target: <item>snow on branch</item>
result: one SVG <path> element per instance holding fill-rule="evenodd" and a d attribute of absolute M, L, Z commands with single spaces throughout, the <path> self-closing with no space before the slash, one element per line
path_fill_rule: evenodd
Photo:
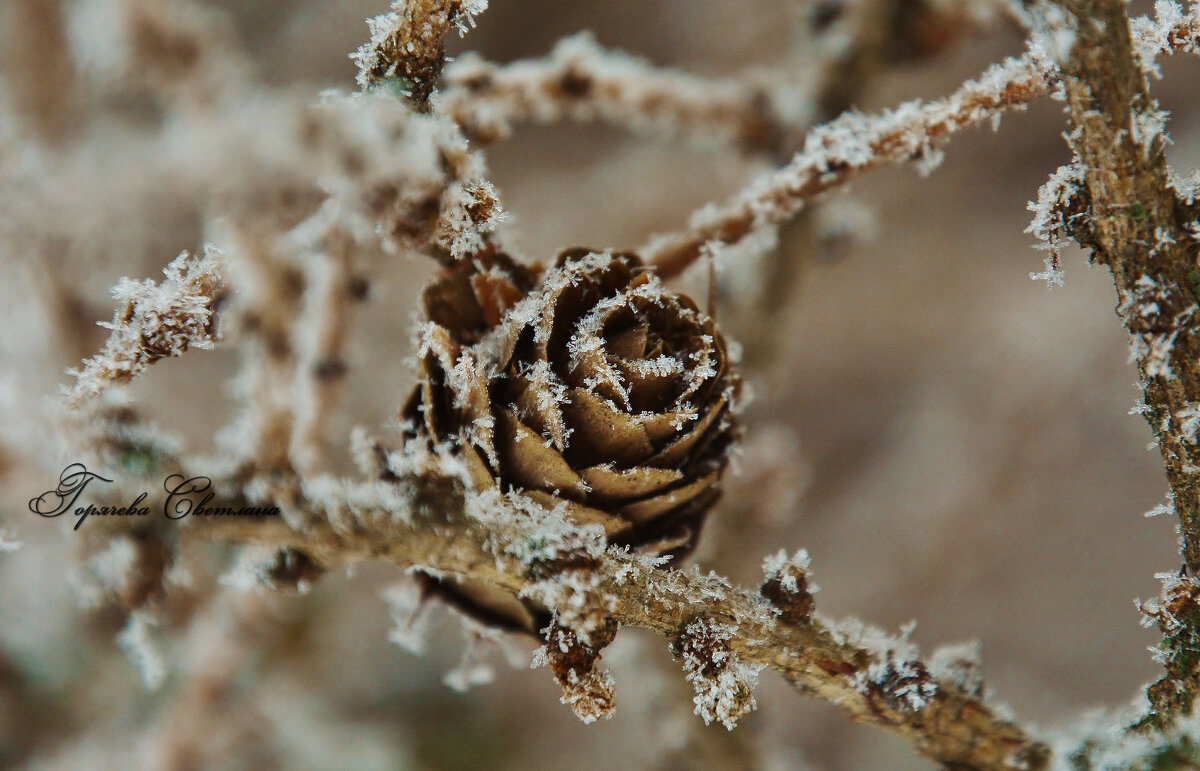
<path fill-rule="evenodd" d="M 590 34 L 584 33 L 560 40 L 546 57 L 498 65 L 468 53 L 445 67 L 445 87 L 437 101 L 439 111 L 451 117 L 470 138 L 486 143 L 509 137 L 514 122 L 601 121 L 638 130 L 708 135 L 754 147 L 770 143 L 780 128 L 766 84 L 739 78 L 704 78 L 656 66 L 625 53 L 601 48 Z"/>
<path fill-rule="evenodd" d="M 967 689 L 959 676 L 938 680 L 905 637 L 892 637 L 861 624 L 837 625 L 818 618 L 784 614 L 761 593 L 737 588 L 718 575 L 661 567 L 660 560 L 580 538 L 580 528 L 562 513 L 510 495 L 472 500 L 469 474 L 451 454 L 391 453 L 391 470 L 401 472 L 391 484 L 309 479 L 299 505 L 308 510 L 308 527 L 296 531 L 283 520 L 197 522 L 193 535 L 241 544 L 267 544 L 301 551 L 322 567 L 334 569 L 369 560 L 383 560 L 433 575 L 450 575 L 485 583 L 522 597 L 535 597 L 557 613 L 553 650 L 543 652 L 564 687 L 564 698 L 586 721 L 605 716 L 612 709 L 612 684 L 605 672 L 593 669 L 598 650 L 612 637 L 613 625 L 643 627 L 669 639 L 696 691 L 697 715 L 731 725 L 753 705 L 752 689 L 759 670 L 772 669 L 798 687 L 839 705 L 850 716 L 899 734 L 925 754 L 946 764 L 974 768 L 1040 767 L 1045 749 L 983 699 L 977 686 Z M 777 564 L 775 578 L 794 576 L 806 560 L 802 556 Z M 514 548 L 537 543 L 536 549 Z"/>
<path fill-rule="evenodd" d="M 851 111 L 809 132 L 803 148 L 786 166 L 759 179 L 724 204 L 710 205 L 694 213 L 687 231 L 656 238 L 641 250 L 666 278 L 680 273 L 702 254 L 707 245 L 717 243 L 733 244 L 766 226 L 781 223 L 798 213 L 811 198 L 841 185 L 862 171 L 895 162 L 918 161 L 929 169 L 941 159 L 939 145 L 953 133 L 1010 110 L 1020 109 L 1046 92 L 1046 74 L 1031 54 L 995 65 L 975 81 L 968 81 L 948 98 L 924 104 L 914 101 L 872 117 Z"/>
<path fill-rule="evenodd" d="M 1140 16 L 1130 20 L 1133 50 L 1143 71 L 1156 77 L 1162 77 L 1156 60 L 1162 55 L 1175 51 L 1194 53 L 1200 52 L 1200 8 L 1194 1 L 1186 13 L 1175 0 L 1156 0 L 1154 17 Z"/>
<path fill-rule="evenodd" d="M 784 167 L 757 180 L 724 204 L 711 204 L 694 213 L 686 231 L 658 237 L 639 251 L 657 265 L 661 276 L 678 275 L 715 243 L 733 244 L 765 227 L 791 219 L 814 197 L 842 185 L 861 172 L 887 164 L 915 161 L 924 172 L 941 162 L 940 145 L 958 131 L 1025 106 L 1043 95 L 1058 79 L 1057 62 L 1045 52 L 1047 36 L 1038 36 L 1029 53 L 994 65 L 977 80 L 968 81 L 948 97 L 927 103 L 910 102 L 872 117 L 851 111 L 808 132 L 803 149 Z M 1139 54 L 1147 63 L 1168 50 L 1196 50 L 1200 25 L 1195 7 L 1185 15 L 1174 2 L 1159 3 L 1156 18 L 1137 20 Z"/>
<path fill-rule="evenodd" d="M 390 12 L 368 20 L 370 39 L 352 56 L 360 70 L 357 79 L 363 89 L 394 81 L 417 108 L 424 110 L 435 87 L 445 60 L 444 37 L 453 26 L 461 35 L 474 24 L 474 16 L 487 9 L 487 0 L 393 0 Z"/>
<path fill-rule="evenodd" d="M 1072 32 L 1070 53 L 1061 66 L 1071 128 L 1066 137 L 1075 157 L 1069 174 L 1056 174 L 1044 189 L 1033 229 L 1066 230 L 1099 263 L 1110 267 L 1120 302 L 1117 309 L 1130 335 L 1144 390 L 1141 411 L 1153 430 L 1165 465 L 1180 529 L 1184 571 L 1190 578 L 1167 587 L 1160 607 L 1174 608 L 1170 616 L 1178 625 L 1158 619 L 1165 635 L 1166 674 L 1147 689 L 1149 704 L 1138 723 L 1140 729 L 1165 730 L 1191 711 L 1200 691 L 1200 663 L 1194 655 L 1174 656 L 1176 649 L 1193 650 L 1200 633 L 1200 616 L 1191 579 L 1200 574 L 1200 445 L 1197 441 L 1194 418 L 1200 399 L 1200 327 L 1194 242 L 1186 204 L 1165 161 L 1165 116 L 1149 92 L 1149 77 L 1157 74 L 1155 56 L 1173 47 L 1196 49 L 1197 6 L 1186 13 L 1174 2 L 1157 2 L 1155 19 L 1129 20 L 1122 0 L 1062 0 L 1049 4 Z"/>
<path fill-rule="evenodd" d="M 98 395 L 111 386 L 128 383 L 160 359 L 180 356 L 190 348 L 211 348 L 216 340 L 215 307 L 224 290 L 221 274 L 221 254 L 210 247 L 200 254 L 182 253 L 164 268 L 165 279 L 158 285 L 149 279 L 138 282 L 124 277 L 113 289 L 113 295 L 121 303 L 110 322 L 100 324 L 112 331 L 103 351 L 84 361 L 81 369 L 69 371 L 77 378 L 75 385 L 65 390 L 66 401 L 71 407 Z"/>

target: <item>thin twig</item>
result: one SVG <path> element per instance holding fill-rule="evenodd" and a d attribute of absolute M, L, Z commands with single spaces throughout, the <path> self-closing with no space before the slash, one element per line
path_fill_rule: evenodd
<path fill-rule="evenodd" d="M 216 339 L 215 306 L 224 292 L 219 255 L 214 252 L 194 255 L 184 252 L 164 269 L 165 279 L 159 286 L 149 279 L 139 283 L 125 279 L 113 289 L 114 295 L 125 302 L 115 312 L 112 322 L 105 324 L 112 332 L 104 350 L 83 362 L 82 369 L 73 373 L 78 381 L 64 393 L 68 406 L 77 406 L 85 399 L 95 397 L 111 386 L 128 383 L 156 361 L 181 355 L 190 348 L 211 348 Z"/>
<path fill-rule="evenodd" d="M 726 203 L 701 209 L 693 215 L 689 230 L 655 239 L 641 249 L 663 277 L 677 276 L 697 259 L 706 245 L 713 243 L 733 244 L 764 226 L 781 223 L 799 212 L 811 198 L 846 183 L 858 173 L 890 163 L 936 159 L 940 143 L 957 131 L 1010 110 L 1020 109 L 1046 92 L 1046 75 L 1033 56 L 1028 55 L 993 66 L 977 81 L 969 81 L 948 98 L 923 105 L 914 102 L 873 117 L 850 112 L 809 132 L 804 149 L 781 169 L 753 183 Z"/>
<path fill-rule="evenodd" d="M 705 78 L 655 66 L 624 53 L 601 48 L 588 33 L 560 40 L 546 57 L 496 65 L 473 55 L 465 55 L 445 68 L 445 88 L 438 101 L 438 110 L 452 118 L 472 140 L 488 143 L 508 137 L 515 122 L 600 121 L 637 130 L 651 129 L 663 133 L 690 133 L 733 140 L 747 148 L 773 146 L 781 129 L 766 82 L 745 78 Z"/>

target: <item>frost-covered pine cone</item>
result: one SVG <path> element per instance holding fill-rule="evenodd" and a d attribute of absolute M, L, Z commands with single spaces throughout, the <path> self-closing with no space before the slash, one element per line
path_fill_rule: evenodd
<path fill-rule="evenodd" d="M 636 255 L 575 249 L 562 253 L 554 267 L 540 274 L 495 252 L 447 270 L 426 289 L 423 299 L 428 322 L 422 343 L 422 382 L 405 411 L 433 441 L 457 440 L 478 484 L 514 488 L 545 506 L 563 505 L 577 522 L 602 524 L 611 542 L 677 557 L 691 550 L 707 512 L 715 505 L 734 430 L 730 407 L 738 382 L 730 371 L 725 343 L 713 323 L 687 296 L 668 291 Z"/>

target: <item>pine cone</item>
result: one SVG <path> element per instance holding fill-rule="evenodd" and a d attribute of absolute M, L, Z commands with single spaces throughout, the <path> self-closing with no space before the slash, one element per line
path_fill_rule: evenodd
<path fill-rule="evenodd" d="M 457 440 L 478 482 L 516 489 L 545 506 L 563 504 L 577 522 L 602 524 L 610 541 L 659 554 L 684 555 L 692 549 L 706 514 L 715 504 L 733 433 L 730 407 L 737 381 L 729 369 L 725 343 L 713 323 L 688 297 L 668 291 L 636 256 L 575 249 L 564 252 L 544 275 L 495 252 L 447 270 L 427 288 L 422 299 L 428 320 L 422 359 L 422 381 L 405 411 L 432 441 Z"/>

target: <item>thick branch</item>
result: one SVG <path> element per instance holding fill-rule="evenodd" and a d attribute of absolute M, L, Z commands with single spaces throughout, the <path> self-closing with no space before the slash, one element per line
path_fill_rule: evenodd
<path fill-rule="evenodd" d="M 1145 74 L 1135 48 L 1124 3 L 1120 0 L 1063 0 L 1058 3 L 1071 17 L 1076 41 L 1062 70 L 1072 129 L 1069 139 L 1083 173 L 1086 214 L 1072 226 L 1072 236 L 1092 252 L 1092 258 L 1110 267 L 1121 303 L 1117 309 L 1133 338 L 1144 389 L 1145 412 L 1159 443 L 1180 522 L 1184 563 L 1190 575 L 1200 574 L 1200 445 L 1197 440 L 1197 421 L 1200 417 L 1200 341 L 1196 316 L 1200 274 L 1196 268 L 1196 245 L 1187 229 L 1184 208 L 1169 183 L 1162 130 L 1165 117 L 1149 94 Z M 1194 655 L 1173 657 L 1168 663 L 1168 677 L 1151 687 L 1152 723 L 1172 720 L 1176 714 L 1190 712 L 1200 680 Z M 1181 632 L 1193 633 L 1198 614 L 1192 613 Z"/>
<path fill-rule="evenodd" d="M 447 511 L 462 511 L 462 500 L 452 486 L 430 487 L 426 478 L 392 488 L 370 485 L 329 488 L 305 500 L 314 524 L 304 533 L 292 529 L 282 520 L 249 521 L 233 518 L 201 524 L 200 532 L 224 541 L 265 544 L 302 550 L 324 567 L 335 568 L 366 560 L 383 560 L 433 573 L 448 574 L 484 582 L 522 596 L 533 596 L 571 618 L 591 613 L 625 625 L 649 629 L 675 642 L 699 619 L 733 630 L 727 649 L 746 665 L 772 668 L 802 690 L 837 704 L 852 717 L 899 734 L 924 754 L 956 768 L 1042 767 L 1047 751 L 1011 722 L 1000 719 L 978 694 L 950 681 L 936 679 L 922 662 L 895 656 L 894 651 L 855 644 L 854 635 L 808 615 L 780 612 L 762 595 L 735 588 L 719 576 L 656 567 L 653 560 L 613 548 L 586 559 L 579 552 L 547 551 L 543 532 L 559 515 L 544 510 L 532 533 L 504 515 L 490 515 L 487 522 Z M 407 489 L 414 491 L 405 506 L 381 506 L 377 498 Z M 564 520 L 562 532 L 579 532 L 579 528 Z"/>

